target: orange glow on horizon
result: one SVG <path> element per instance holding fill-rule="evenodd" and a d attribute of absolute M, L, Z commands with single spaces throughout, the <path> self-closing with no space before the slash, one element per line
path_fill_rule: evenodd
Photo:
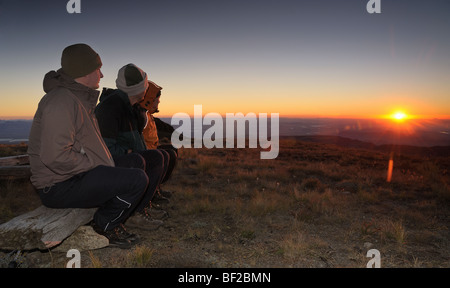
<path fill-rule="evenodd" d="M 398 111 L 394 112 L 390 117 L 392 117 L 390 118 L 398 122 L 402 122 L 407 119 L 409 118 L 407 114 L 406 114 L 402 111 Z"/>
<path fill-rule="evenodd" d="M 325 115 L 313 114 L 309 115 L 297 114 L 287 114 L 279 113 L 279 117 L 282 118 L 324 118 L 347 119 L 385 119 L 393 121 L 400 123 L 405 122 L 405 120 L 421 120 L 442 119 L 440 120 L 450 119 L 450 115 L 406 115 L 406 117 L 400 120 L 393 115 L 395 114 L 387 115 Z M 29 115 L 17 116 L 21 114 L 15 114 L 11 113 L 7 114 L 0 115 L 0 120 L 7 120 L 24 119 L 26 120 L 33 119 L 34 113 Z M 163 111 L 154 115 L 155 117 L 162 118 L 171 118 L 177 113 L 185 113 L 194 118 L 194 114 L 186 109 L 186 111 L 169 112 Z M 261 111 L 260 113 L 267 113 L 268 117 L 272 113 L 277 113 L 279 112 L 273 111 Z M 229 113 L 235 113 L 233 114 L 242 113 L 247 116 L 247 113 L 242 111 L 230 111 Z M 227 113 L 217 113 L 224 117 L 225 117 Z M 211 111 L 206 111 L 208 112 L 203 112 L 203 117 Z M 260 112 L 252 112 L 258 116 Z"/>
<path fill-rule="evenodd" d="M 406 124 L 412 120 L 417 120 L 450 119 L 450 114 L 443 115 L 441 114 L 419 114 L 409 113 L 415 109 L 386 109 L 387 114 L 375 113 L 371 111 L 358 111 L 361 113 L 337 113 L 333 111 L 322 111 L 322 113 L 315 113 L 318 109 L 306 109 L 310 111 L 301 111 L 295 112 L 296 108 L 285 107 L 285 105 L 263 106 L 258 106 L 253 104 L 243 105 L 218 106 L 213 101 L 202 105 L 202 117 L 209 113 L 216 113 L 224 117 L 229 113 L 236 114 L 241 113 L 246 116 L 249 112 L 258 115 L 261 113 L 265 113 L 269 116 L 274 113 L 278 113 L 280 118 L 320 118 L 353 119 L 374 119 L 385 120 L 400 124 Z M 27 103 L 28 106 L 22 105 L 24 103 L 10 103 L 12 104 L 0 107 L 0 120 L 19 119 L 32 119 L 37 107 L 37 103 Z M 154 115 L 160 118 L 171 118 L 178 113 L 184 113 L 192 117 L 194 116 L 194 104 L 187 102 L 178 103 L 178 102 L 171 100 L 160 104 L 159 108 L 160 112 Z M 335 111 L 340 112 L 338 107 Z M 382 108 L 373 110 L 381 110 Z"/>

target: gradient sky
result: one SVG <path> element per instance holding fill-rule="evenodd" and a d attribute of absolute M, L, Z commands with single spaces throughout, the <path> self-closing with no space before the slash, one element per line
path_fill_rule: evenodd
<path fill-rule="evenodd" d="M 101 87 L 115 87 L 117 72 L 124 64 L 133 63 L 145 70 L 151 79 L 164 88 L 160 106 L 160 116 L 171 116 L 178 112 L 193 114 L 194 105 L 203 105 L 203 113 L 279 113 L 280 117 L 291 116 L 373 117 L 390 113 L 401 108 L 407 113 L 429 117 L 450 117 L 450 0 L 381 0 L 381 14 L 369 14 L 366 9 L 367 0 L 237 0 L 141 1 L 81 0 L 81 14 L 69 14 L 66 10 L 67 1 L 0 0 L 0 119 L 11 117 L 32 117 L 42 96 L 42 78 L 48 71 L 59 69 L 62 50 L 67 46 L 76 43 L 87 43 L 99 53 L 103 62 Z"/>

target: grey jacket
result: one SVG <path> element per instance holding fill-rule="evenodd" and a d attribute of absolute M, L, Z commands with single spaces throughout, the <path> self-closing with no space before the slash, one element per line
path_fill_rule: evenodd
<path fill-rule="evenodd" d="M 47 94 L 41 99 L 34 117 L 29 137 L 28 152 L 30 157 L 31 173 L 31 182 L 38 189 L 50 186 L 68 179 L 77 174 L 88 171 L 99 165 L 114 166 L 114 162 L 101 136 L 95 116 L 94 111 L 99 96 L 99 92 L 76 82 L 60 70 L 47 73 L 44 78 L 44 90 Z"/>

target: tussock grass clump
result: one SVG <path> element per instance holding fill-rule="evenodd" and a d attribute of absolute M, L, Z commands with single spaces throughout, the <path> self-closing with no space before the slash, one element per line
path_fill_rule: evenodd
<path fill-rule="evenodd" d="M 337 194 L 328 188 L 321 192 L 316 190 L 304 191 L 293 191 L 298 204 L 293 213 L 297 220 L 303 221 L 309 223 L 322 223 L 335 224 L 349 221 L 348 220 L 348 214 L 351 213 L 351 207 L 353 200 L 342 194 Z"/>
<path fill-rule="evenodd" d="M 395 242 L 397 244 L 402 245 L 406 244 L 407 236 L 408 234 L 403 224 L 403 220 L 388 220 L 381 225 L 381 239 L 384 240 L 391 240 Z"/>
<path fill-rule="evenodd" d="M 289 198 L 284 195 L 277 193 L 272 190 L 268 190 L 263 192 L 259 191 L 255 191 L 252 197 L 246 206 L 246 213 L 253 216 L 262 216 L 270 214 L 279 211 L 286 211 L 290 207 L 292 203 Z"/>
<path fill-rule="evenodd" d="M 279 243 L 279 249 L 278 253 L 289 262 L 291 267 L 314 267 L 316 263 L 314 263 L 316 259 L 324 260 L 324 259 L 328 258 L 326 251 L 329 249 L 329 244 L 323 239 L 315 237 L 312 237 L 301 231 L 294 231 L 282 239 Z M 323 264 L 319 267 L 323 267 L 326 265 Z"/>
<path fill-rule="evenodd" d="M 147 268 L 151 267 L 152 256 L 153 256 L 154 251 L 153 249 L 143 245 L 139 245 L 135 247 L 127 254 L 126 261 L 126 263 L 127 267 L 140 268 Z"/>
<path fill-rule="evenodd" d="M 323 192 L 324 190 L 324 186 L 320 181 L 320 180 L 314 177 L 308 177 L 302 181 L 301 186 L 303 190 L 308 192 L 311 191 Z"/>

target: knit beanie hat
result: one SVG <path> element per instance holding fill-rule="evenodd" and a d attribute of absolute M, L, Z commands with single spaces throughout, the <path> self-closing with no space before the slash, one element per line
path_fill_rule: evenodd
<path fill-rule="evenodd" d="M 134 96 L 146 91 L 148 86 L 147 74 L 142 70 L 135 65 L 130 63 L 119 70 L 118 75 L 116 80 L 116 84 L 117 88 L 128 94 L 128 96 Z"/>
<path fill-rule="evenodd" d="M 65 48 L 62 53 L 61 62 L 62 71 L 69 76 L 75 79 L 80 77 L 85 76 L 91 73 L 102 66 L 101 60 L 98 54 L 89 46 L 85 44 L 75 44 Z"/>
<path fill-rule="evenodd" d="M 147 81 L 149 85 L 143 100 L 139 103 L 140 106 L 145 109 L 151 113 L 155 113 L 160 111 L 150 111 L 151 108 L 152 110 L 152 107 L 157 98 L 161 95 L 161 92 L 160 92 L 163 88 L 151 81 Z"/>

